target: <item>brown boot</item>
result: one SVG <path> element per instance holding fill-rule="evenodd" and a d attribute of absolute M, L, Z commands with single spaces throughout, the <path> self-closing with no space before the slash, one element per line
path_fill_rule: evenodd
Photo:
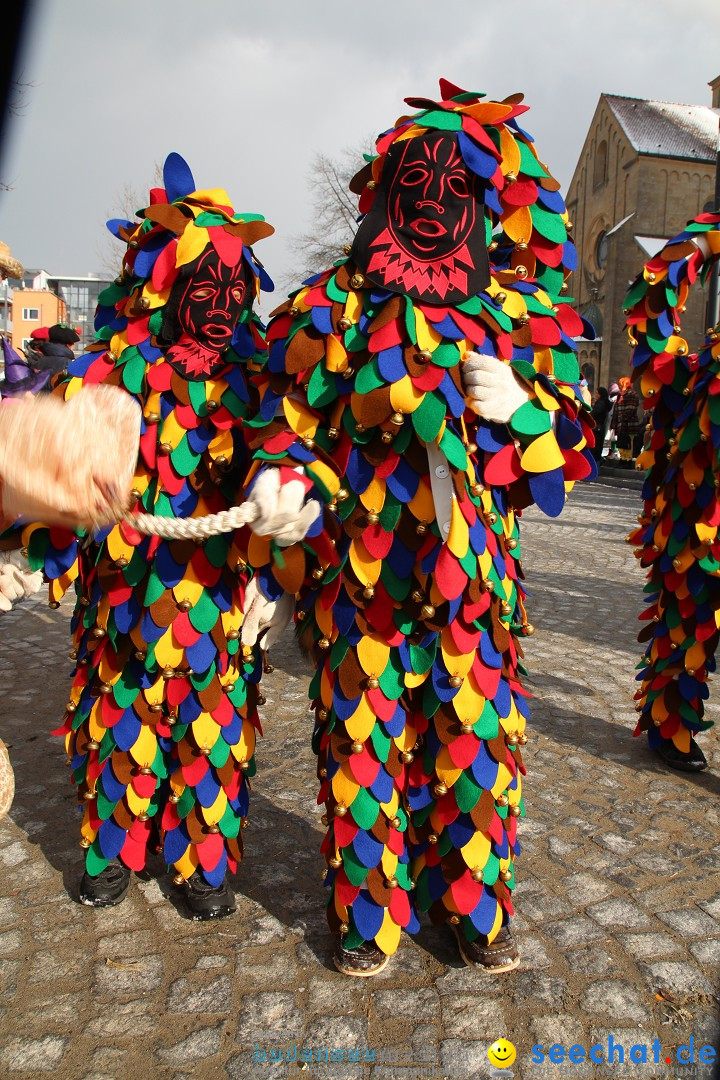
<path fill-rule="evenodd" d="M 338 971 L 350 976 L 359 977 L 370 977 L 376 975 L 386 967 L 391 957 L 384 953 L 372 942 L 365 942 L 354 948 L 346 948 L 343 943 L 345 935 L 341 935 L 337 942 L 333 957 L 334 964 Z"/>
<path fill-rule="evenodd" d="M 488 940 L 482 935 L 474 941 L 467 941 L 457 927 L 453 927 L 458 941 L 459 950 L 462 958 L 467 965 L 489 975 L 508 972 L 517 968 L 520 962 L 520 956 L 518 947 L 512 936 L 509 926 L 505 925 L 490 944 L 483 944 Z"/>

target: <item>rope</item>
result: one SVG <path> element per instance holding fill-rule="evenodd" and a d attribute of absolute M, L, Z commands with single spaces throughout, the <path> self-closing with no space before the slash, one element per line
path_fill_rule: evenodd
<path fill-rule="evenodd" d="M 124 520 L 131 527 L 143 534 L 156 536 L 166 539 L 189 539 L 198 540 L 233 531 L 255 520 L 258 515 L 258 511 L 253 503 L 246 503 L 212 515 L 193 518 L 181 518 L 159 517 L 148 514 L 127 514 Z"/>

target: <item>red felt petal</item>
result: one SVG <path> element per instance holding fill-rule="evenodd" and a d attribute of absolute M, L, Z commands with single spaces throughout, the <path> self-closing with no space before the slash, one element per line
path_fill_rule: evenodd
<path fill-rule="evenodd" d="M 156 290 L 161 291 L 171 286 L 177 276 L 176 262 L 177 240 L 171 240 L 159 254 L 155 261 L 152 271 L 152 284 Z"/>
<path fill-rule="evenodd" d="M 226 231 L 225 226 L 209 226 L 208 232 L 213 246 L 223 264 L 229 267 L 234 267 L 238 265 L 242 257 L 243 245 L 241 238 Z"/>
<path fill-rule="evenodd" d="M 524 474 L 519 457 L 514 444 L 509 444 L 492 456 L 485 469 L 484 476 L 486 483 L 492 485 L 503 486 L 508 485 L 521 478 Z"/>
<path fill-rule="evenodd" d="M 147 852 L 147 837 L 140 842 L 128 833 L 120 853 L 123 862 L 132 870 L 138 872 L 143 870 L 146 864 Z"/>
<path fill-rule="evenodd" d="M 408 895 L 403 888 L 395 888 L 388 909 L 393 920 L 398 925 L 402 927 L 409 925 L 411 916 L 411 912 Z"/>
<path fill-rule="evenodd" d="M 224 847 L 224 839 L 221 833 L 209 833 L 203 842 L 197 845 L 196 849 L 200 865 L 205 869 L 209 871 L 213 870 L 218 864 L 223 855 Z"/>
<path fill-rule="evenodd" d="M 435 583 L 444 598 L 452 600 L 461 595 L 467 583 L 468 578 L 460 563 L 447 546 L 443 545 L 439 554 L 434 573 Z"/>
<path fill-rule="evenodd" d="M 533 343 L 546 346 L 550 346 L 558 344 L 561 340 L 561 332 L 560 328 L 553 318 L 548 316 L 530 316 L 530 323 L 531 335 Z"/>
<path fill-rule="evenodd" d="M 365 695 L 367 700 L 376 716 L 381 720 L 385 722 L 389 721 L 394 716 L 397 706 L 396 701 L 389 701 L 380 688 L 365 691 Z"/>
<path fill-rule="evenodd" d="M 450 891 L 456 906 L 460 914 L 467 915 L 477 907 L 483 892 L 483 883 L 474 881 L 468 869 L 460 878 L 451 884 Z"/>
<path fill-rule="evenodd" d="M 358 896 L 360 890 L 360 886 L 355 886 L 350 883 L 345 873 L 344 869 L 341 868 L 336 875 L 334 882 L 335 894 L 341 905 L 347 906 L 351 905 Z"/>
<path fill-rule="evenodd" d="M 333 828 L 335 841 L 338 847 L 342 849 L 347 847 L 351 844 L 358 832 L 358 827 L 355 823 L 344 818 L 339 818 L 335 817 L 333 823 Z"/>
<path fill-rule="evenodd" d="M 153 775 L 148 775 L 138 774 L 132 778 L 132 786 L 134 790 L 140 798 L 151 798 L 156 789 L 157 778 Z"/>
<path fill-rule="evenodd" d="M 209 763 L 206 757 L 200 756 L 188 765 L 181 765 L 181 772 L 185 783 L 193 787 L 197 786 L 206 774 L 209 768 Z"/>
<path fill-rule="evenodd" d="M 471 734 L 461 735 L 451 741 L 448 746 L 448 751 L 453 764 L 458 768 L 466 769 L 472 765 L 478 753 L 478 740 L 476 736 Z"/>
<path fill-rule="evenodd" d="M 380 770 L 380 763 L 372 757 L 366 747 L 361 754 L 352 754 L 349 760 L 350 770 L 357 783 L 364 787 L 370 787 L 376 779 Z"/>

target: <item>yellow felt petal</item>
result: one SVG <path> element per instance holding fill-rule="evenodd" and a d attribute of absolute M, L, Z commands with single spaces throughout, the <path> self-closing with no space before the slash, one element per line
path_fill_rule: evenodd
<path fill-rule="evenodd" d="M 106 539 L 107 550 L 108 554 L 113 561 L 123 557 L 130 561 L 134 552 L 134 547 L 125 540 L 122 535 L 119 527 L 115 526 Z"/>
<path fill-rule="evenodd" d="M 488 291 L 492 297 L 501 292 L 505 294 L 505 298 L 502 303 L 502 309 L 504 313 L 513 318 L 518 318 L 527 312 L 526 302 L 523 295 L 510 286 L 505 285 L 501 286 L 496 282 L 494 282 L 492 292 L 489 288 Z"/>
<path fill-rule="evenodd" d="M 191 725 L 193 736 L 199 748 L 208 749 L 212 749 L 217 741 L 219 734 L 219 726 L 215 720 L 207 713 L 203 712 Z"/>
<path fill-rule="evenodd" d="M 218 432 L 217 436 L 212 440 L 208 448 L 210 455 L 214 460 L 220 456 L 226 456 L 229 460 L 232 456 L 234 447 L 233 437 L 230 430 L 224 430 Z"/>
<path fill-rule="evenodd" d="M 362 300 L 360 295 L 356 292 L 352 290 L 348 293 L 344 308 L 344 316 L 354 323 L 358 322 L 362 313 Z"/>
<path fill-rule="evenodd" d="M 429 671 L 423 674 L 411 672 L 405 672 L 404 677 L 404 685 L 409 689 L 422 685 L 428 679 Z"/>
<path fill-rule="evenodd" d="M 377 721 L 375 714 L 367 700 L 364 693 L 352 717 L 345 721 L 345 727 L 347 732 L 351 739 L 361 742 L 365 742 L 370 735 Z"/>
<path fill-rule="evenodd" d="M 456 497 L 453 497 L 451 504 L 451 524 L 446 543 L 450 551 L 459 559 L 465 556 L 469 547 L 469 529 L 468 524 L 460 509 L 459 504 Z"/>
<path fill-rule="evenodd" d="M 564 458 L 553 431 L 548 431 L 533 440 L 521 456 L 521 466 L 526 472 L 541 473 L 564 467 Z"/>
<path fill-rule="evenodd" d="M 396 410 L 406 414 L 414 412 L 419 406 L 425 395 L 425 391 L 415 388 L 409 375 L 404 377 L 391 385 L 390 390 L 390 400 L 392 407 Z"/>
<path fill-rule="evenodd" d="M 419 307 L 414 306 L 413 311 L 414 311 L 416 331 L 417 343 L 419 349 L 432 351 L 439 345 L 443 338 L 442 334 L 435 330 L 429 322 Z"/>
<path fill-rule="evenodd" d="M 157 750 L 157 738 L 154 729 L 147 724 L 143 724 L 136 740 L 130 750 L 130 754 L 140 767 L 150 767 L 155 758 Z"/>
<path fill-rule="evenodd" d="M 393 741 L 400 751 L 400 752 L 412 750 L 417 737 L 417 731 L 408 724 L 406 724 L 402 734 L 393 738 Z"/>
<path fill-rule="evenodd" d="M 218 823 L 222 817 L 226 809 L 228 801 L 224 791 L 221 787 L 218 795 L 213 803 L 210 807 L 206 808 L 201 807 L 200 811 L 205 822 L 209 825 L 214 825 Z"/>
<path fill-rule="evenodd" d="M 366 490 L 360 495 L 360 499 L 363 505 L 368 509 L 379 513 L 384 505 L 386 490 L 385 479 L 374 477 Z"/>
<path fill-rule="evenodd" d="M 351 544 L 349 555 L 351 566 L 356 575 L 361 582 L 367 580 L 375 584 L 378 581 L 382 564 L 381 560 L 373 559 L 367 551 L 361 541 L 356 541 Z"/>
<path fill-rule="evenodd" d="M 314 436 L 317 426 L 317 418 L 314 416 L 298 402 L 287 396 L 283 397 L 283 409 L 289 425 L 294 432 L 302 437 L 310 436 Z"/>
<path fill-rule="evenodd" d="M 170 289 L 161 290 L 157 290 L 152 283 L 152 281 L 148 279 L 142 290 L 142 295 L 149 303 L 149 308 L 152 309 L 160 307 L 166 304 L 170 295 Z"/>
<path fill-rule="evenodd" d="M 464 678 L 467 674 L 472 666 L 474 659 L 474 652 L 464 652 L 458 648 L 449 633 L 443 635 L 443 643 L 441 647 L 441 654 L 447 670 L 450 675 L 457 675 Z"/>
<path fill-rule="evenodd" d="M 451 702 L 453 709 L 461 723 L 475 723 L 479 717 L 485 704 L 485 698 L 479 689 L 472 673 L 468 672 L 461 686 Z"/>
<path fill-rule="evenodd" d="M 368 635 L 361 638 L 356 647 L 358 660 L 365 673 L 370 676 L 379 677 L 385 670 L 388 663 L 390 652 L 390 646 L 385 642 L 373 636 Z"/>
<path fill-rule="evenodd" d="M 398 856 L 392 852 L 389 848 L 385 847 L 381 859 L 381 865 L 383 873 L 387 878 L 394 876 L 398 863 Z"/>
<path fill-rule="evenodd" d="M 336 336 L 332 334 L 328 336 L 326 344 L 326 366 L 328 370 L 338 372 L 346 370 L 348 365 L 348 356 L 343 344 Z"/>
<path fill-rule="evenodd" d="M 718 532 L 717 527 L 714 527 L 702 522 L 698 522 L 695 527 L 698 538 L 701 542 L 714 542 Z"/>
<path fill-rule="evenodd" d="M 331 785 L 334 797 L 338 803 L 342 803 L 347 807 L 351 806 L 360 789 L 360 785 L 355 781 L 350 773 L 349 767 L 347 763 L 343 763 L 341 767 L 335 774 L 332 779 Z"/>
<path fill-rule="evenodd" d="M 386 817 L 392 818 L 396 815 L 399 805 L 399 794 L 396 788 L 394 787 L 390 800 L 386 802 L 380 803 L 381 808 Z"/>
<path fill-rule="evenodd" d="M 149 705 L 162 703 L 165 695 L 165 681 L 160 675 L 155 684 L 142 692 Z"/>
<path fill-rule="evenodd" d="M 482 125 L 491 124 L 495 124 L 509 116 L 512 111 L 512 106 L 494 101 L 487 101 L 464 106 L 463 113 L 472 117 Z"/>
<path fill-rule="evenodd" d="M 177 601 L 189 600 L 193 605 L 198 602 L 204 591 L 204 586 L 198 581 L 196 572 L 190 563 L 185 568 L 185 575 L 182 581 L 177 585 L 173 587 L 173 595 Z"/>
<path fill-rule="evenodd" d="M 470 869 L 478 868 L 483 869 L 490 853 L 491 845 L 490 837 L 478 831 L 472 837 L 461 849 L 464 860 Z"/>
<path fill-rule="evenodd" d="M 249 723 L 243 722 L 240 741 L 231 747 L 231 752 L 234 758 L 239 762 L 250 760 L 254 752 L 255 746 L 255 738 L 254 731 Z"/>
<path fill-rule="evenodd" d="M 540 404 L 548 411 L 554 411 L 560 408 L 559 402 L 547 391 L 541 386 L 539 382 L 534 382 L 534 388 L 535 394 Z M 537 370 L 542 371 L 547 374 L 552 372 L 552 356 L 550 353 L 550 362 L 549 366 L 537 367 Z"/>
<path fill-rule="evenodd" d="M 387 955 L 393 955 L 397 950 L 399 944 L 401 931 L 400 926 L 395 923 L 388 909 L 386 909 L 384 915 L 382 924 L 375 936 L 375 941 L 378 948 Z"/>
<path fill-rule="evenodd" d="M 306 471 L 308 475 L 313 481 L 318 482 L 322 485 L 334 496 L 338 491 L 341 485 L 336 472 L 329 466 L 319 460 L 306 464 Z"/>
<path fill-rule="evenodd" d="M 262 537 L 255 533 L 251 533 L 248 548 L 248 561 L 254 567 L 260 567 L 270 564 L 270 541 L 268 537 Z"/>
<path fill-rule="evenodd" d="M 324 608 L 319 604 L 315 610 L 315 618 L 322 635 L 332 640 L 333 622 L 333 617 L 332 610 Z"/>
<path fill-rule="evenodd" d="M 434 520 L 435 516 L 435 511 L 431 488 L 427 479 L 422 477 L 415 495 L 408 505 L 410 511 L 418 522 L 430 522 Z"/>
<path fill-rule="evenodd" d="M 512 774 L 504 764 L 499 763 L 498 768 L 498 775 L 496 781 L 491 790 L 494 798 L 501 794 L 507 787 L 513 778 Z"/>
<path fill-rule="evenodd" d="M 134 790 L 132 785 L 128 785 L 125 795 L 125 800 L 131 813 L 136 816 L 146 811 L 150 803 L 150 799 L 139 796 Z"/>
<path fill-rule="evenodd" d="M 155 650 L 155 660 L 160 667 L 177 667 L 181 665 L 184 658 L 184 648 L 174 640 L 171 628 L 168 629 L 161 639 L 156 643 Z"/>
<path fill-rule="evenodd" d="M 63 390 L 65 400 L 69 401 L 77 393 L 83 388 L 83 380 L 74 376 L 64 387 Z"/>
<path fill-rule="evenodd" d="M 510 171 L 517 176 L 520 171 L 521 160 L 519 147 L 514 137 L 511 133 L 504 125 L 499 128 L 502 158 L 502 170 L 506 176 Z M 529 239 L 529 235 L 525 239 Z"/>
<path fill-rule="evenodd" d="M 490 944 L 496 937 L 502 927 L 503 913 L 503 909 L 499 903 L 497 906 L 493 923 L 488 935 L 488 940 Z"/>
<path fill-rule="evenodd" d="M 187 881 L 197 869 L 199 864 L 197 853 L 194 845 L 190 844 L 188 848 L 181 858 L 175 861 L 174 866 L 177 872 L 181 874 Z"/>
<path fill-rule="evenodd" d="M 101 720 L 100 711 L 93 708 L 90 715 L 88 729 L 90 737 L 96 741 L 101 742 L 106 729 Z"/>
<path fill-rule="evenodd" d="M 195 261 L 210 243 L 210 239 L 207 229 L 198 227 L 194 225 L 188 225 L 179 238 L 176 251 L 176 267 L 180 267 Z"/>
<path fill-rule="evenodd" d="M 525 206 L 516 207 L 513 212 L 503 217 L 502 222 L 505 231 L 510 238 L 515 241 L 528 241 L 532 233 L 532 218 L 529 208 Z"/>

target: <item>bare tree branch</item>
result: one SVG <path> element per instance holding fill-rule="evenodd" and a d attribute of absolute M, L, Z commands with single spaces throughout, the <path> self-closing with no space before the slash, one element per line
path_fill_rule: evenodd
<path fill-rule="evenodd" d="M 311 189 L 312 222 L 308 231 L 290 238 L 289 246 L 296 260 L 297 271 L 287 288 L 295 288 L 301 280 L 328 267 L 343 256 L 345 246 L 351 244 L 357 228 L 357 199 L 349 190 L 349 182 L 363 164 L 363 152 L 374 153 L 373 141 L 369 136 L 360 149 L 346 148 L 338 159 L 319 153 L 313 158 L 307 182 Z"/>
<path fill-rule="evenodd" d="M 135 221 L 136 210 L 147 207 L 148 197 L 147 193 L 139 193 L 131 184 L 126 182 L 115 195 L 113 208 L 105 214 L 106 220 L 117 218 L 124 218 L 130 221 Z M 123 251 L 121 243 L 108 232 L 96 246 L 96 255 L 99 260 L 99 268 L 114 277 L 118 274 Z M 163 187 L 162 165 L 155 161 L 150 187 Z"/>

